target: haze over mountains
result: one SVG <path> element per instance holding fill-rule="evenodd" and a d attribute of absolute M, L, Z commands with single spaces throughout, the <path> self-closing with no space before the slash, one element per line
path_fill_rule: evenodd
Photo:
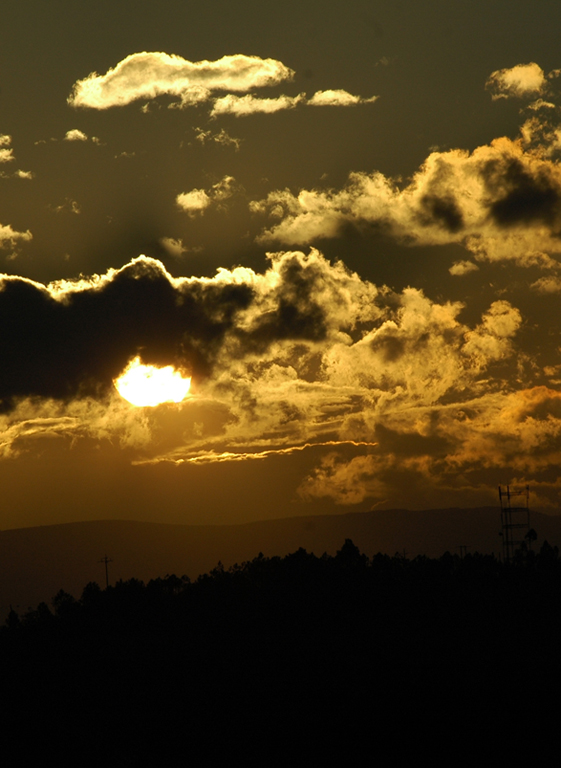
<path fill-rule="evenodd" d="M 211 570 L 220 562 L 226 567 L 255 558 L 261 551 L 267 557 L 287 555 L 301 547 L 319 556 L 325 552 L 334 555 L 348 537 L 368 556 L 380 552 L 392 555 L 402 551 L 409 559 L 419 555 L 438 557 L 446 551 L 458 553 L 460 546 L 465 546 L 468 552 L 501 553 L 500 514 L 498 507 L 484 507 L 473 509 L 445 509 L 418 511 L 383 510 L 352 514 L 290 518 L 236 525 L 194 526 L 125 521 L 94 521 L 0 531 L 0 619 L 6 616 L 11 605 L 21 613 L 43 601 L 48 602 L 60 588 L 79 598 L 84 586 L 91 580 L 105 586 L 105 567 L 100 561 L 106 554 L 112 561 L 109 565 L 109 582 L 137 578 L 145 581 L 168 574 L 187 575 L 192 579 Z M 531 524 L 538 533 L 537 548 L 545 540 L 554 545 L 561 545 L 561 517 L 532 513 Z"/>

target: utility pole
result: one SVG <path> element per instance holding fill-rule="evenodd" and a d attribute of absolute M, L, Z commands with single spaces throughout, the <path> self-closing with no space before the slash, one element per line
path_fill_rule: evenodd
<path fill-rule="evenodd" d="M 109 585 L 108 574 L 108 563 L 113 562 L 112 559 L 108 558 L 106 554 L 105 554 L 104 558 L 103 558 L 97 562 L 102 563 L 106 564 L 105 565 L 106 583 L 106 587 L 107 589 Z"/>

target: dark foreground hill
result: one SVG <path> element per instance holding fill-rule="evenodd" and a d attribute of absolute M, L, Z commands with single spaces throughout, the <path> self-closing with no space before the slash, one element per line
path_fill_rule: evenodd
<path fill-rule="evenodd" d="M 6 765 L 107 766 L 301 766 L 541 764 L 545 750 L 557 749 L 561 671 L 561 566 L 558 550 L 546 545 L 508 565 L 489 555 L 448 555 L 435 559 L 377 555 L 369 560 L 348 539 L 335 556 L 316 557 L 301 549 L 283 558 L 258 558 L 228 570 L 218 568 L 194 582 L 172 576 L 145 584 L 133 579 L 103 590 L 90 583 L 78 601 L 61 592 L 53 602 L 54 615 L 45 604 L 20 620 L 12 612 L 8 626 L 0 628 L 0 682 L 4 705 L 2 755 Z"/>
<path fill-rule="evenodd" d="M 137 578 L 145 581 L 171 573 L 188 575 L 191 579 L 211 570 L 220 560 L 225 567 L 254 558 L 260 551 L 266 556 L 283 556 L 301 547 L 319 556 L 325 552 L 334 555 L 345 539 L 350 537 L 361 550 L 369 555 L 380 552 L 392 555 L 399 551 L 412 558 L 420 554 L 436 558 L 446 551 L 458 554 L 460 545 L 467 546 L 467 552 L 494 553 L 500 552 L 500 513 L 496 507 L 419 511 L 387 510 L 331 516 L 291 518 L 237 525 L 213 526 L 187 526 L 127 521 L 96 521 L 0 531 L 0 621 L 6 616 L 10 604 L 22 611 L 49 599 L 61 588 L 77 597 L 87 582 L 94 581 L 104 585 L 105 572 L 100 560 L 105 554 L 114 561 L 109 565 L 110 580 Z M 538 534 L 537 548 L 546 539 L 550 544 L 561 546 L 561 517 L 534 514 L 531 521 Z"/>

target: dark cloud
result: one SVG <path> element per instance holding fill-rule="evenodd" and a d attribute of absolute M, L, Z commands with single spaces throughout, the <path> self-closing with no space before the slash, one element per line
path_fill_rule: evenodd
<path fill-rule="evenodd" d="M 173 282 L 159 262 L 142 257 L 96 283 L 87 284 L 78 290 L 50 290 L 41 285 L 21 278 L 4 276 L 0 293 L 0 320 L 2 331 L 0 342 L 0 397 L 2 410 L 9 410 L 18 398 L 29 396 L 47 397 L 66 400 L 79 396 L 103 396 L 132 357 L 138 354 L 146 364 L 174 364 L 197 376 L 207 375 L 222 340 L 235 321 L 236 314 L 251 304 L 253 292 L 249 285 L 192 281 Z"/>
<path fill-rule="evenodd" d="M 319 342 L 326 339 L 328 332 L 327 307 L 323 307 L 319 298 L 330 267 L 325 260 L 315 257 L 309 259 L 300 254 L 281 254 L 273 270 L 262 276 L 243 271 L 241 276 L 223 272 L 213 279 L 172 278 L 159 261 L 141 256 L 121 269 L 81 283 L 61 282 L 45 286 L 20 277 L 3 276 L 0 281 L 0 320 L 2 331 L 0 342 L 0 411 L 10 411 L 19 399 L 32 396 L 67 401 L 77 397 L 104 397 L 130 360 L 138 355 L 144 364 L 173 365 L 196 379 L 209 376 L 228 338 L 228 355 L 239 358 L 252 354 L 261 354 L 277 341 Z M 338 297 L 332 287 L 330 296 Z"/>
<path fill-rule="evenodd" d="M 435 434 L 426 436 L 413 432 L 398 432 L 386 427 L 381 424 L 376 424 L 375 436 L 382 450 L 393 453 L 397 456 L 426 456 L 440 457 L 445 456 L 451 447 L 451 442 L 444 437 Z"/>
<path fill-rule="evenodd" d="M 372 350 L 376 352 L 381 351 L 384 362 L 394 362 L 401 358 L 405 351 L 405 340 L 399 334 L 397 330 L 392 329 L 384 333 L 380 333 L 372 340 L 371 345 Z"/>
<path fill-rule="evenodd" d="M 444 197 L 427 193 L 421 200 L 422 212 L 423 210 L 422 220 L 428 218 L 427 224 L 437 223 L 441 225 L 450 233 L 457 233 L 462 229 L 464 224 L 462 212 L 452 197 Z"/>
<path fill-rule="evenodd" d="M 529 225 L 537 221 L 552 227 L 561 213 L 561 188 L 558 178 L 554 178 L 550 168 L 544 165 L 534 168 L 530 163 L 524 164 L 519 158 L 506 157 L 499 160 L 495 159 L 486 163 L 483 172 L 484 179 L 492 199 L 489 205 L 491 215 L 497 225 L 507 227 L 523 224 Z"/>
<path fill-rule="evenodd" d="M 325 279 L 325 261 L 302 260 L 301 254 L 286 255 L 279 265 L 280 282 L 273 291 L 274 303 L 273 308 L 260 314 L 248 332 L 238 332 L 237 336 L 242 343 L 242 348 L 256 352 L 266 349 L 270 344 L 276 341 L 286 340 L 319 342 L 326 338 L 328 325 L 326 314 L 326 308 L 321 306 L 317 298 L 322 283 Z"/>

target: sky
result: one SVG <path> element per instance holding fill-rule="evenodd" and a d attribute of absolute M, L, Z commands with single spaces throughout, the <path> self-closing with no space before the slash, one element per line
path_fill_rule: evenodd
<path fill-rule="evenodd" d="M 530 505 L 542 511 L 558 513 L 561 485 L 561 354 L 559 309 L 561 288 L 561 9 L 557 0 L 425 0 L 288 1 L 282 4 L 129 0 L 6 0 L 2 8 L 3 41 L 0 56 L 0 529 L 95 519 L 131 519 L 192 524 L 245 522 L 282 517 L 399 508 L 424 509 L 498 505 L 497 485 L 530 486 Z M 139 407 L 125 400 L 115 384 L 131 365 L 164 369 L 191 383 L 182 401 Z"/>

